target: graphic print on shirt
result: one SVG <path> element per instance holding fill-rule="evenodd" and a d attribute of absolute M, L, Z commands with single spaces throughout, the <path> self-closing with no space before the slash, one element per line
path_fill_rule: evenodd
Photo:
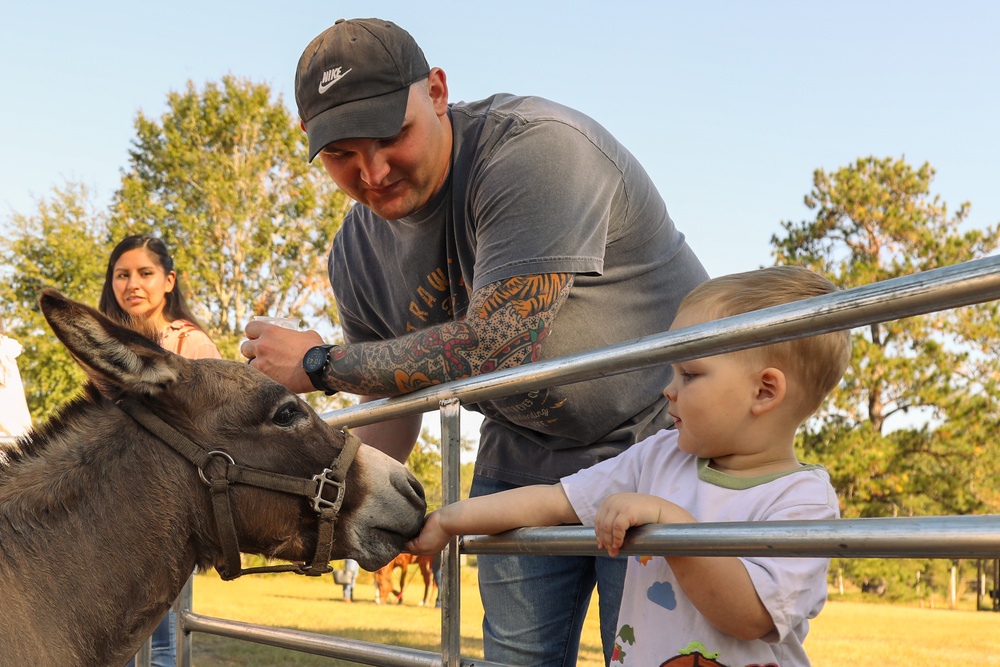
<path fill-rule="evenodd" d="M 691 641 L 685 649 L 680 650 L 679 654 L 661 663 L 659 667 L 727 667 L 724 663 L 718 662 L 719 653 L 708 651 L 701 642 L 695 641 Z"/>
<path fill-rule="evenodd" d="M 617 635 L 611 659 L 612 664 L 613 662 L 623 663 L 627 654 L 622 645 L 624 643 L 634 647 L 635 643 L 634 629 L 629 625 L 625 624 L 620 629 Z"/>
<path fill-rule="evenodd" d="M 667 610 L 672 611 L 677 608 L 677 599 L 672 583 L 665 581 L 660 582 L 655 582 L 648 588 L 646 593 L 647 599 L 656 605 Z M 635 561 L 644 567 L 654 558 L 646 556 L 635 556 Z"/>
<path fill-rule="evenodd" d="M 461 291 L 457 294 L 453 293 L 449 277 L 444 268 L 437 268 L 426 276 L 423 283 L 416 286 L 416 297 L 410 300 L 408 307 L 409 317 L 406 318 L 406 333 L 416 331 L 429 325 L 450 321 L 456 317 L 456 301 L 460 301 L 458 313 L 462 314 L 467 310 L 468 294 L 465 283 L 460 275 L 456 276 L 457 286 Z"/>

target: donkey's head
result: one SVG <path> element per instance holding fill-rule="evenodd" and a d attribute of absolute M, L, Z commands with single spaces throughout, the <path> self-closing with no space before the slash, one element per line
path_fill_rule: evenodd
<path fill-rule="evenodd" d="M 299 397 L 244 363 L 218 360 L 189 360 L 165 351 L 144 336 L 117 324 L 90 307 L 72 301 L 49 289 L 40 296 L 41 309 L 53 330 L 85 370 L 105 399 L 151 412 L 179 433 L 180 439 L 196 443 L 202 450 L 225 453 L 212 455 L 210 466 L 224 470 L 229 459 L 252 480 L 258 470 L 307 481 L 331 465 L 345 446 L 345 434 L 327 424 Z M 404 466 L 374 448 L 362 445 L 349 469 L 335 531 L 332 558 L 354 557 L 365 569 L 374 570 L 388 562 L 399 552 L 403 542 L 418 533 L 426 507 L 421 487 Z M 311 503 L 306 498 L 290 493 L 243 484 L 243 477 L 233 484 L 229 502 L 240 550 L 293 561 L 310 560 L 317 542 L 318 522 Z M 193 465 L 172 456 L 172 475 L 184 475 L 193 493 L 202 497 L 209 515 L 209 488 Z M 219 534 L 196 537 L 194 541 L 206 540 L 197 558 L 201 566 L 220 564 Z M 166 448 L 162 438 L 149 436 L 141 446 Z M 336 501 L 337 488 L 323 489 L 323 500 Z M 212 527 L 216 523 L 206 517 L 204 524 Z"/>

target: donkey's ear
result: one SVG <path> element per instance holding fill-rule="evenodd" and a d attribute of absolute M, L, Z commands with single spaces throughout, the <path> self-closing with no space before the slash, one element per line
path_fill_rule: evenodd
<path fill-rule="evenodd" d="M 125 391 L 153 395 L 158 393 L 175 381 L 185 360 L 164 350 L 146 337 L 114 322 L 93 308 L 71 300 L 52 289 L 46 289 L 41 294 L 39 302 L 43 314 L 57 336 L 98 386 L 112 385 Z"/>

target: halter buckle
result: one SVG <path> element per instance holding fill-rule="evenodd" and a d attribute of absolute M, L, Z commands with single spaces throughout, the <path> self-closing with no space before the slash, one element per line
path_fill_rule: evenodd
<path fill-rule="evenodd" d="M 315 495 L 311 499 L 312 507 L 315 512 L 319 513 L 326 508 L 333 508 L 335 511 L 339 509 L 343 501 L 345 490 L 345 483 L 332 476 L 334 471 L 329 468 L 325 468 L 321 473 L 314 475 L 312 479 L 317 483 Z M 334 501 L 327 500 L 322 497 L 324 489 L 326 485 L 331 485 L 337 488 L 337 495 Z"/>

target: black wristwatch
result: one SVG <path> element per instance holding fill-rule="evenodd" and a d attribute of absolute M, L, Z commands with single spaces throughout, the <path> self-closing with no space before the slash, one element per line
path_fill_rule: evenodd
<path fill-rule="evenodd" d="M 338 392 L 330 390 L 324 385 L 324 373 L 329 363 L 329 353 L 330 349 L 337 346 L 324 344 L 310 348 L 303 358 L 302 365 L 314 388 L 318 390 L 324 391 L 327 397 Z"/>

